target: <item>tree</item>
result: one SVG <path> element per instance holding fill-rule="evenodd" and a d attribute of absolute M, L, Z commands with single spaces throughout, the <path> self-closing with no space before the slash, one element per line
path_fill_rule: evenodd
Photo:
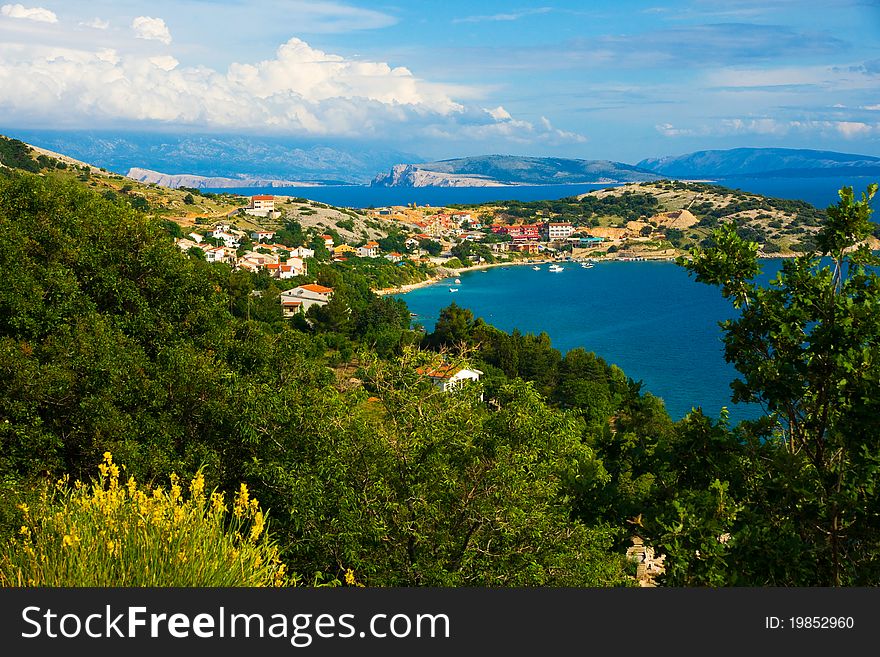
<path fill-rule="evenodd" d="M 779 422 L 780 432 L 770 438 L 796 462 L 797 484 L 790 493 L 792 506 L 782 512 L 798 520 L 797 532 L 817 560 L 819 583 L 837 585 L 877 582 L 880 567 L 875 556 L 880 536 L 876 491 L 880 483 L 880 397 L 875 393 L 880 383 L 880 280 L 875 269 L 880 262 L 863 242 L 872 232 L 870 201 L 878 187 L 873 183 L 857 202 L 850 187 L 841 188 L 839 204 L 828 209 L 828 220 L 817 235 L 816 249 L 784 263 L 780 273 L 765 289 L 752 281 L 759 271 L 756 243 L 745 241 L 730 224 L 715 232 L 715 246 L 693 250 L 691 261 L 679 260 L 701 282 L 716 285 L 741 313 L 739 317 L 722 323 L 726 357 L 743 376 L 732 384 L 735 401 L 759 402 Z"/>
<path fill-rule="evenodd" d="M 195 199 L 191 193 L 189 193 L 184 196 L 183 202 L 188 205 L 192 205 L 195 203 Z"/>

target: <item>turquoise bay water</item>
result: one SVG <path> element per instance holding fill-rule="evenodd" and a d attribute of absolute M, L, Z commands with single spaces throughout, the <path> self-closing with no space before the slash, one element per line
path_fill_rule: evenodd
<path fill-rule="evenodd" d="M 524 265 L 462 273 L 457 293 L 449 292 L 451 280 L 401 295 L 426 329 L 431 331 L 441 309 L 454 301 L 503 331 L 548 332 L 555 347 L 563 352 L 580 346 L 621 367 L 630 378 L 644 381 L 643 389 L 663 398 L 673 419 L 679 419 L 698 405 L 710 416 L 717 416 L 722 407 L 728 407 L 733 422 L 761 415 L 759 406 L 732 405 L 729 384 L 736 376 L 736 370 L 724 360 L 719 321 L 733 316 L 734 311 L 715 288 L 694 282 L 686 271 L 671 262 L 600 262 L 588 270 L 575 263 L 564 263 L 564 272 L 550 272 L 544 264 L 538 272 Z M 779 270 L 780 261 L 764 261 L 761 280 L 768 280 Z"/>

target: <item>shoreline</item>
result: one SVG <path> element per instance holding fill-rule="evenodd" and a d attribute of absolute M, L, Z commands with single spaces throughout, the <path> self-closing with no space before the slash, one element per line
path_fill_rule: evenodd
<path fill-rule="evenodd" d="M 466 272 L 502 267 L 530 265 L 543 265 L 556 261 L 549 259 L 527 259 L 522 261 L 512 262 L 488 263 L 457 269 L 443 269 L 449 273 L 439 276 L 434 276 L 422 281 L 395 287 L 371 290 L 376 296 L 402 295 L 414 290 L 438 284 L 445 280 L 452 279 Z M 625 257 L 612 257 L 594 258 L 596 263 L 605 262 L 675 262 L 676 257 L 658 257 L 654 258 L 638 256 L 633 258 Z M 757 260 L 785 260 L 797 257 L 797 254 L 784 254 L 786 255 L 760 256 Z"/>

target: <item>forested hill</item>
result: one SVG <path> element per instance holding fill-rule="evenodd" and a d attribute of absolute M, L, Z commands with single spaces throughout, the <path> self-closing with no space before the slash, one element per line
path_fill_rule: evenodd
<path fill-rule="evenodd" d="M 393 167 L 390 172 L 378 174 L 371 185 L 385 187 L 397 186 L 410 187 L 437 186 L 445 187 L 517 185 L 551 185 L 602 182 L 625 182 L 653 180 L 661 176 L 627 164 L 603 160 L 592 160 L 489 155 L 415 164 L 400 164 Z"/>

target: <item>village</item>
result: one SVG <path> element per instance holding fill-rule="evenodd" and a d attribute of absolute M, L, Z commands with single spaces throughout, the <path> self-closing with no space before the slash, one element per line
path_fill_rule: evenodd
<path fill-rule="evenodd" d="M 465 269 L 496 264 L 534 263 L 564 259 L 634 259 L 675 257 L 674 248 L 639 252 L 638 245 L 656 244 L 664 239 L 662 228 L 686 229 L 698 221 L 687 209 L 664 213 L 645 221 L 628 221 L 625 226 L 577 226 L 570 222 L 535 216 L 532 223 L 511 223 L 500 208 L 481 207 L 479 213 L 465 210 L 410 206 L 381 207 L 360 211 L 363 220 L 385 233 L 401 236 L 397 249 L 383 249 L 376 239 L 354 239 L 351 233 L 345 238 L 340 230 L 327 229 L 326 234 L 318 231 L 328 224 L 302 222 L 310 246 L 292 246 L 278 242 L 278 230 L 263 226 L 283 226 L 285 220 L 305 217 L 290 216 L 285 197 L 255 195 L 247 206 L 209 227 L 194 226 L 190 233 L 175 240 L 183 252 L 196 253 L 209 262 L 225 263 L 235 268 L 257 273 L 264 271 L 272 278 L 281 281 L 309 275 L 308 262 L 310 258 L 339 263 L 355 259 L 384 259 L 394 264 L 410 261 L 436 270 L 437 276 L 456 274 Z M 316 305 L 326 305 L 332 297 L 333 289 L 315 284 L 302 284 L 284 291 L 280 298 L 283 316 L 289 318 Z"/>

